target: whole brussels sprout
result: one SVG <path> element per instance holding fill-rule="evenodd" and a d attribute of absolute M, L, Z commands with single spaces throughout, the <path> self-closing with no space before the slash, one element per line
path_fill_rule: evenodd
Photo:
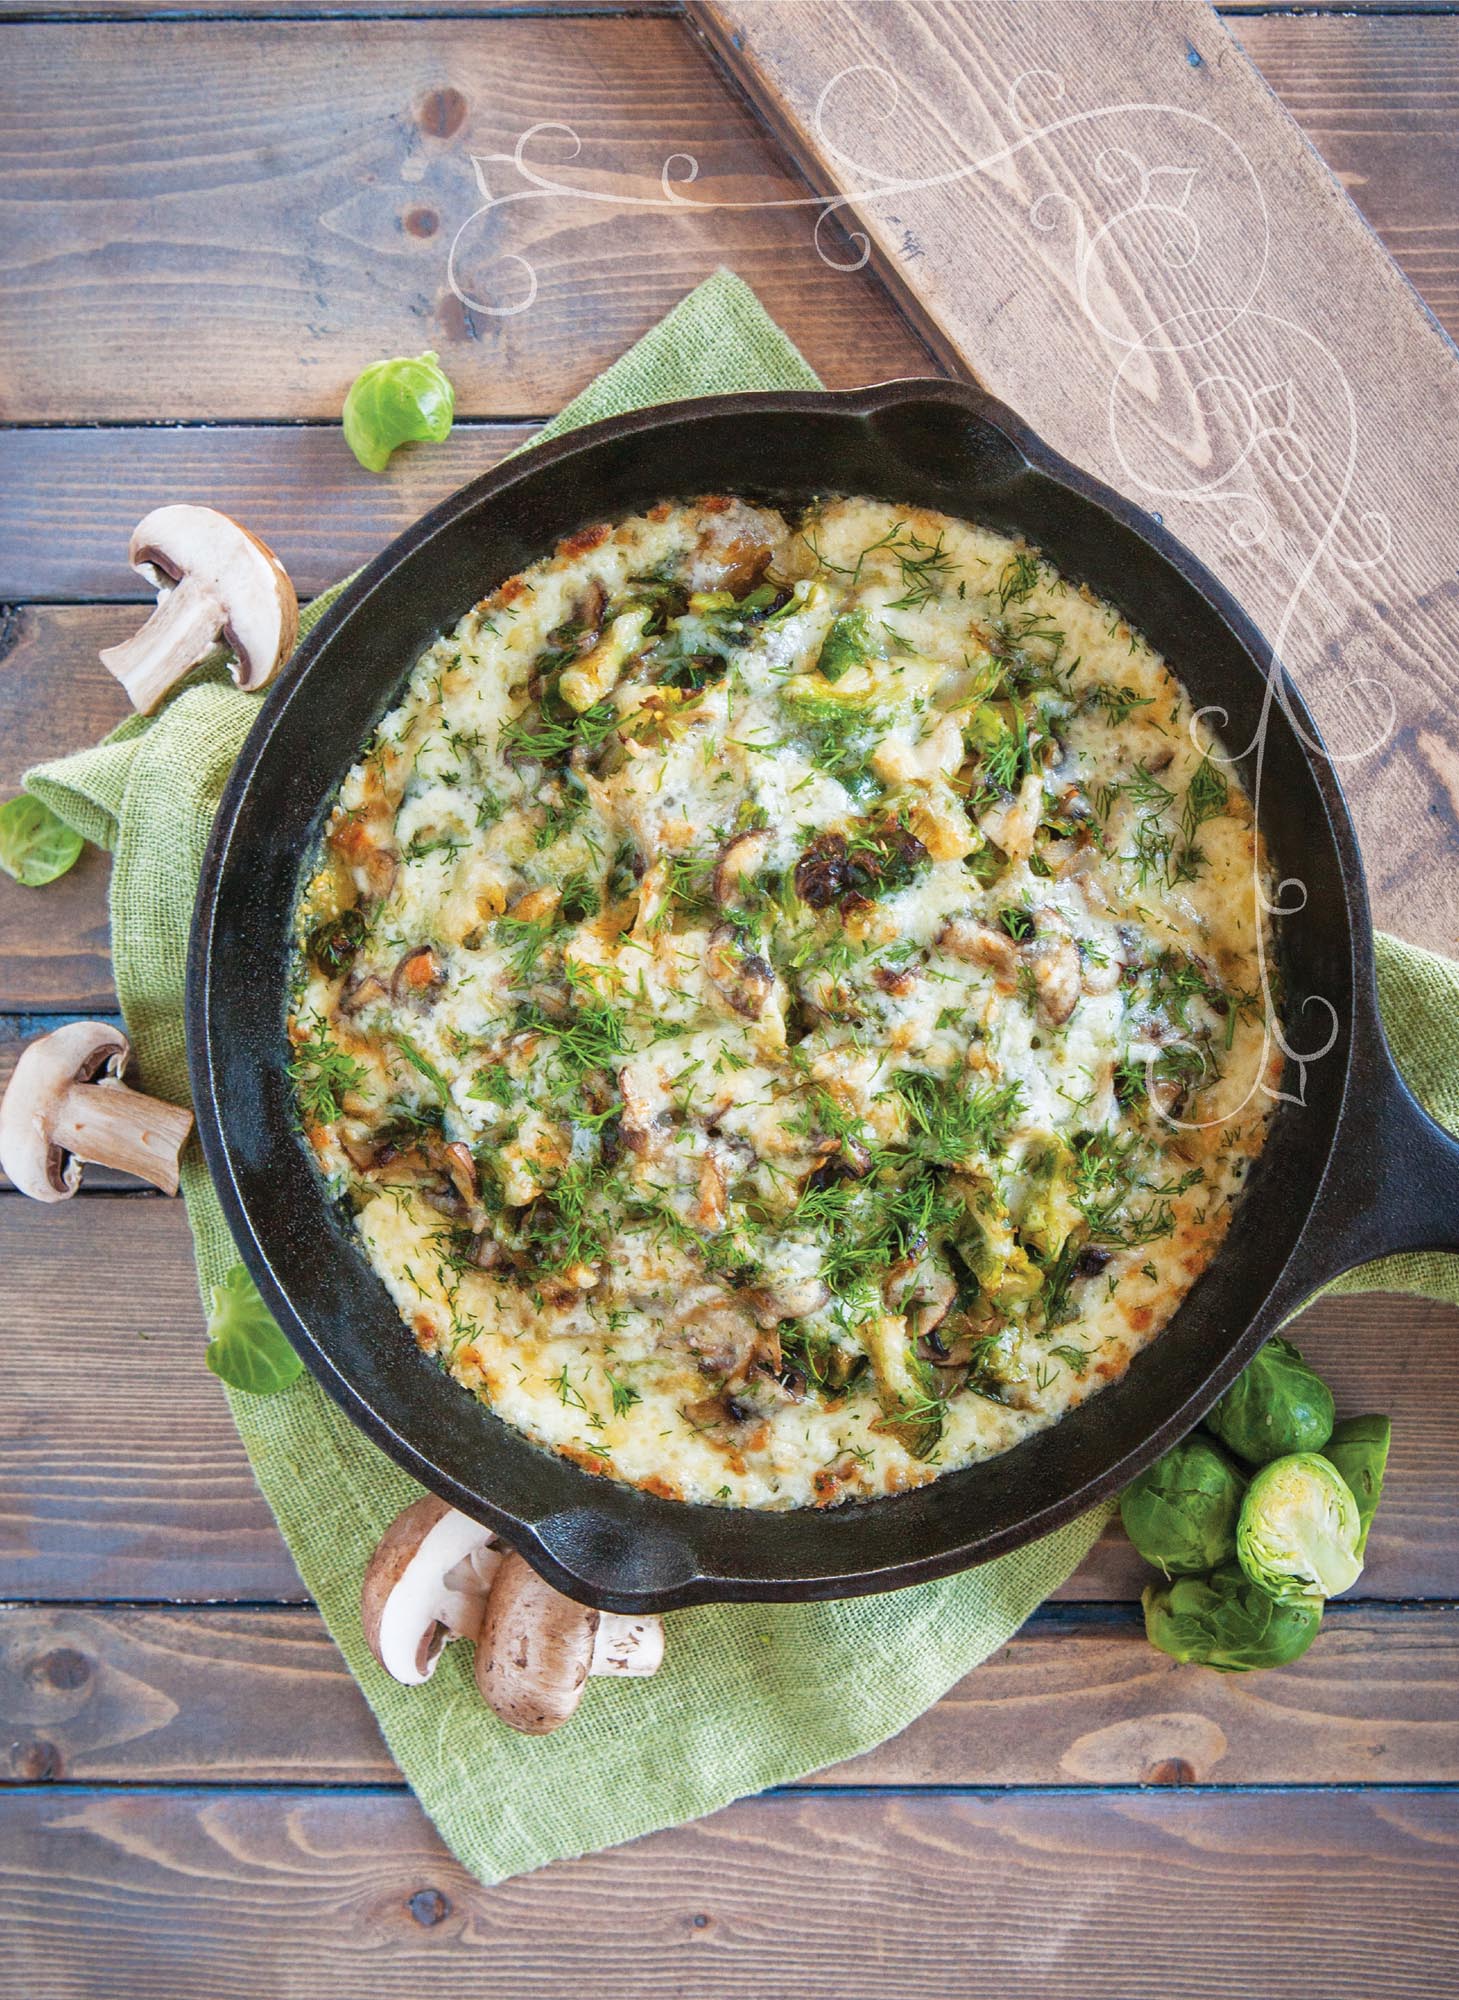
<path fill-rule="evenodd" d="M 1380 1499 L 1391 1438 L 1391 1422 L 1386 1416 L 1368 1415 L 1347 1419 L 1337 1425 L 1322 1453 L 1335 1466 L 1352 1492 L 1357 1506 L 1361 1526 L 1355 1552 L 1360 1556 L 1364 1555 L 1369 1529 Z"/>
<path fill-rule="evenodd" d="M 1252 1583 L 1238 1563 L 1227 1563 L 1203 1578 L 1180 1578 L 1164 1586 L 1150 1585 L 1141 1596 L 1149 1642 L 1178 1661 L 1205 1664 L 1219 1671 L 1234 1672 L 1288 1665 L 1305 1653 L 1321 1625 L 1321 1604 L 1280 1602 Z"/>
<path fill-rule="evenodd" d="M 346 397 L 343 413 L 344 438 L 361 465 L 371 472 L 383 472 L 396 446 L 413 441 L 442 441 L 451 431 L 454 414 L 454 392 L 433 351 L 414 357 L 397 357 L 372 363 L 357 376 Z"/>
<path fill-rule="evenodd" d="M 1357 1547 L 1361 1526 L 1356 1500 L 1342 1477 L 1327 1459 L 1315 1453 L 1298 1453 L 1275 1461 L 1254 1475 L 1243 1502 L 1237 1529 L 1237 1555 L 1241 1566 L 1251 1580 L 1281 1602 L 1319 1602 L 1348 1589 L 1364 1568 Z"/>
<path fill-rule="evenodd" d="M 1205 1424 L 1237 1456 L 1258 1466 L 1290 1453 L 1320 1451 L 1331 1435 L 1335 1418 L 1332 1392 L 1291 1343 L 1273 1336 L 1209 1412 Z"/>
<path fill-rule="evenodd" d="M 1129 1538 L 1143 1557 L 1169 1575 L 1203 1574 L 1235 1555 L 1237 1524 L 1246 1478 L 1216 1444 L 1194 1434 L 1168 1452 L 1124 1490 L 1120 1503 L 1122 1520 Z"/>

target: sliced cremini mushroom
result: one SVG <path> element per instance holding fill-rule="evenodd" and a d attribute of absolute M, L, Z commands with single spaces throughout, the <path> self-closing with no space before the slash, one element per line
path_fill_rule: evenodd
<path fill-rule="evenodd" d="M 489 1595 L 475 1658 L 476 1683 L 483 1698 L 505 1724 L 526 1734 L 547 1734 L 569 1719 L 580 1703 L 587 1679 L 593 1675 L 650 1676 L 663 1658 L 663 1629 L 658 1618 L 601 1613 L 562 1594 L 538 1575 L 522 1557 L 512 1552 L 504 1558 Z"/>
<path fill-rule="evenodd" d="M 1050 1024 L 1060 1026 L 1072 1015 L 1082 992 L 1082 968 L 1077 945 L 1067 931 L 1041 927 L 1040 935 L 1024 948 L 1023 957 L 1031 965 L 1041 1013 Z"/>
<path fill-rule="evenodd" d="M 740 934 L 730 924 L 720 924 L 711 933 L 706 945 L 704 963 L 710 981 L 735 1012 L 748 1019 L 758 1021 L 775 987 L 775 971 L 767 960 L 749 948 Z"/>
<path fill-rule="evenodd" d="M 45 1203 L 67 1199 L 80 1187 L 84 1162 L 110 1166 L 136 1176 L 170 1194 L 177 1193 L 180 1153 L 193 1125 L 192 1112 L 133 1090 L 120 1081 L 131 1051 L 126 1036 L 108 1024 L 81 1022 L 67 1024 L 28 1046 L 20 1056 L 0 1106 L 0 1165 L 19 1191 Z"/>
<path fill-rule="evenodd" d="M 490 1585 L 504 1558 L 492 1531 L 430 1494 L 408 1506 L 386 1530 L 367 1569 L 360 1599 L 363 1634 L 378 1664 L 398 1682 L 415 1686 L 429 1680 L 448 1641 L 459 1636 L 475 1642 L 480 1632 Z"/>
<path fill-rule="evenodd" d="M 721 850 L 712 878 L 712 894 L 720 908 L 731 908 L 743 900 L 747 883 L 764 867 L 774 838 L 767 828 L 747 830 L 733 836 Z"/>
<path fill-rule="evenodd" d="M 963 960 L 988 967 L 1001 980 L 1011 985 L 1016 980 L 1018 968 L 1018 951 L 1013 939 L 1004 931 L 990 927 L 972 918 L 954 916 L 947 921 L 937 935 L 936 942 L 940 948 Z"/>
<path fill-rule="evenodd" d="M 298 604 L 293 584 L 271 549 L 230 517 L 209 507 L 176 503 L 153 510 L 137 525 L 128 548 L 130 565 L 160 589 L 156 611 L 131 639 L 100 652 L 101 662 L 122 684 L 137 711 L 150 712 L 177 681 L 223 639 L 234 651 L 233 677 L 240 689 L 261 689 L 292 650 L 297 636 Z"/>
<path fill-rule="evenodd" d="M 446 971 L 435 949 L 430 944 L 422 944 L 409 949 L 400 959 L 391 977 L 391 995 L 398 1003 L 425 1006 L 430 1004 L 446 982 Z"/>

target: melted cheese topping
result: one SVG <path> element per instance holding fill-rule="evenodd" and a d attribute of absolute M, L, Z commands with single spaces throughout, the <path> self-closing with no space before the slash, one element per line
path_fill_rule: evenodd
<path fill-rule="evenodd" d="M 483 601 L 428 650 L 341 791 L 299 910 L 300 959 L 289 1029 L 302 1123 L 323 1170 L 352 1203 L 363 1248 L 419 1344 L 509 1423 L 589 1469 L 675 1497 L 773 1509 L 881 1494 L 1007 1449 L 1113 1380 L 1164 1324 L 1216 1248 L 1266 1124 L 1279 1057 L 1262 1004 L 1264 862 L 1249 800 L 1170 670 L 1120 615 L 1023 547 L 962 520 L 839 498 L 798 519 L 714 497 L 584 532 Z"/>

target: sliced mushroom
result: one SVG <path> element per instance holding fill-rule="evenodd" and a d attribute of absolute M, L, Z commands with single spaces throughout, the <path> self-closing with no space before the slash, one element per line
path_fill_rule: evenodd
<path fill-rule="evenodd" d="M 953 917 L 943 926 L 936 939 L 938 946 L 958 958 L 988 967 L 1001 980 L 1011 985 L 1015 982 L 1019 964 L 1017 946 L 1007 934 L 968 917 Z"/>
<path fill-rule="evenodd" d="M 1082 967 L 1077 946 L 1068 933 L 1061 930 L 1045 930 L 1026 947 L 1023 955 L 1032 968 L 1041 1013 L 1051 1025 L 1062 1025 L 1072 1014 L 1082 992 Z"/>
<path fill-rule="evenodd" d="M 748 1019 L 758 1020 L 775 988 L 775 971 L 767 960 L 749 949 L 740 935 L 730 924 L 720 924 L 710 935 L 705 952 L 705 970 L 711 982 L 735 1012 Z"/>
<path fill-rule="evenodd" d="M 428 1004 L 446 983 L 446 972 L 434 948 L 426 943 L 407 950 L 399 961 L 391 978 L 391 995 L 399 1003 L 412 1003 L 418 1006 Z"/>
<path fill-rule="evenodd" d="M 804 1318 L 827 1304 L 831 1296 L 829 1288 L 819 1277 L 786 1278 L 757 1285 L 744 1294 L 758 1325 L 766 1330 L 776 1327 L 783 1321 Z"/>
<path fill-rule="evenodd" d="M 298 606 L 294 587 L 272 550 L 227 515 L 207 507 L 183 504 L 158 507 L 141 521 L 130 539 L 129 560 L 133 568 L 160 588 L 156 611 L 131 639 L 100 652 L 101 663 L 119 679 L 137 711 L 151 712 L 175 683 L 222 639 L 234 650 L 233 676 L 240 689 L 261 689 L 292 650 L 297 636 Z"/>
<path fill-rule="evenodd" d="M 480 1633 L 491 1583 L 504 1559 L 493 1532 L 430 1494 L 409 1505 L 388 1528 L 371 1558 L 362 1587 L 361 1614 L 365 1639 L 379 1665 L 398 1682 L 414 1686 L 429 1680 L 447 1643 L 457 1636 L 475 1642 Z"/>
<path fill-rule="evenodd" d="M 712 894 L 720 908 L 730 908 L 742 901 L 747 883 L 763 868 L 774 838 L 769 829 L 751 829 L 735 835 L 721 851 L 712 878 Z"/>
<path fill-rule="evenodd" d="M 131 1051 L 126 1036 L 103 1023 L 76 1022 L 65 1025 L 27 1047 L 20 1056 L 0 1106 L 0 1165 L 19 1191 L 39 1201 L 55 1202 L 72 1196 L 80 1186 L 84 1162 L 110 1166 L 143 1179 L 170 1195 L 178 1191 L 179 1155 L 193 1125 L 192 1112 L 132 1090 L 120 1081 Z"/>
<path fill-rule="evenodd" d="M 514 1552 L 505 1556 L 491 1589 L 475 1657 L 475 1674 L 479 1693 L 504 1723 L 526 1734 L 547 1734 L 569 1719 L 579 1705 L 587 1679 L 593 1675 L 647 1676 L 655 1672 L 663 1657 L 663 1628 L 658 1618 L 601 1613 L 558 1592 Z"/>
<path fill-rule="evenodd" d="M 1025 777 L 1016 796 L 999 802 L 985 810 L 979 821 L 979 830 L 1014 863 L 1025 859 L 1031 850 L 1043 808 L 1043 779 L 1040 773 L 1032 772 Z"/>

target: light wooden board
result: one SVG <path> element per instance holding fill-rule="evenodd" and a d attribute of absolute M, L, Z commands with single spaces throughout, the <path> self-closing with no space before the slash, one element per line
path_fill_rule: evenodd
<path fill-rule="evenodd" d="M 1161 512 L 1277 639 L 1343 766 L 1377 896 L 1405 936 L 1452 952 L 1459 937 L 1459 743 L 1453 724 L 1459 654 L 1459 525 L 1438 469 L 1459 463 L 1459 368 L 1452 350 L 1341 190 L 1217 19 L 1197 0 L 1156 7 L 997 0 L 976 8 L 922 8 L 907 0 L 861 9 L 843 0 L 705 0 L 692 16 L 822 189 L 851 192 L 880 267 L 945 361 L 975 375 L 1071 457 Z M 1192 311 L 1160 348 L 1141 341 Z M 1030 77 L 1033 61 L 1063 87 Z"/>
<path fill-rule="evenodd" d="M 557 198 L 518 203 L 477 226 L 462 253 L 463 288 L 485 305 L 511 305 L 526 292 L 519 267 L 489 268 L 500 252 L 528 257 L 541 287 L 532 310 L 507 318 L 469 311 L 447 285 L 447 254 L 453 236 L 483 204 L 471 158 L 507 152 L 536 121 L 569 123 L 584 141 L 575 160 L 549 138 L 533 157 L 595 191 L 652 196 L 670 153 L 699 159 L 698 200 L 759 202 L 803 193 L 745 111 L 729 98 L 685 26 L 674 19 L 503 19 L 488 21 L 196 22 L 6 27 L 0 132 L 0 415 L 7 420 L 336 417 L 355 372 L 383 354 L 439 350 L 463 416 L 527 416 L 557 409 L 721 262 L 731 261 L 830 381 L 915 372 L 923 352 L 868 274 L 838 274 L 816 255 L 800 209 L 654 209 Z M 487 172 L 494 193 L 527 185 L 511 166 Z"/>
<path fill-rule="evenodd" d="M 1294 1667 L 1248 1676 L 1180 1669 L 1144 1644 L 1136 1606 L 1048 1609 L 900 1735 L 857 1759 L 815 1774 L 814 1785 L 1059 1786 L 1090 1783 L 1277 1786 L 1454 1781 L 1459 1773 L 1459 1616 L 1452 1606 L 1394 1607 L 1341 1603 L 1328 1609 L 1320 1645 Z M 241 1785 L 401 1783 L 366 1703 L 313 1609 L 207 1607 L 186 1610 L 0 1606 L 0 1740 L 10 1744 L 0 1783 Z"/>
<path fill-rule="evenodd" d="M 414 1802 L 399 1794 L 40 1791 L 0 1799 L 0 1891 L 9 1912 L 0 1991 L 9 2000 L 98 2000 L 143 1993 L 181 2000 L 317 2000 L 322 1992 L 405 2000 L 561 2000 L 564 1994 L 626 1990 L 650 2000 L 719 2000 L 733 1992 L 773 2000 L 853 1993 L 857 2000 L 1171 2000 L 1314 2000 L 1429 2000 L 1451 1989 L 1451 1912 L 1459 1892 L 1459 1801 L 1434 1792 L 976 1796 L 783 1794 L 735 1805 L 707 1820 L 485 1890 L 450 1860 Z"/>
<path fill-rule="evenodd" d="M 0 1369 L 0 1597 L 299 1600 L 304 1594 L 253 1480 L 218 1384 L 202 1364 L 202 1322 L 183 1207 L 158 1196 L 103 1194 L 44 1209 L 12 1194 L 0 1196 L 0 1269 L 26 1271 L 26 1286 L 6 1306 L 8 1349 L 27 1361 Z M 1459 1460 L 1452 1449 L 1459 1419 L 1453 1312 L 1426 1301 L 1368 1297 L 1318 1302 L 1304 1319 L 1297 1337 L 1329 1380 L 1345 1413 L 1382 1408 L 1394 1417 L 1395 1439 L 1388 1486 L 1360 1591 L 1382 1598 L 1459 1598 Z M 1077 1599 L 1134 1599 L 1149 1574 L 1114 1530 L 1060 1594 Z"/>

